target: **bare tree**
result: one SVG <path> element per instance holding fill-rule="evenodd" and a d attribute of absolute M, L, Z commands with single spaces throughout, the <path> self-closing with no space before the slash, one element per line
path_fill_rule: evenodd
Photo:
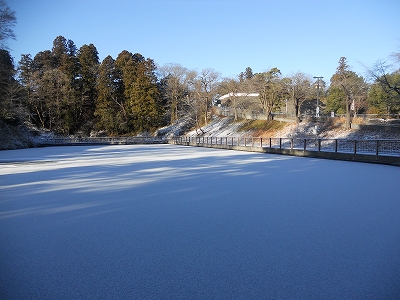
<path fill-rule="evenodd" d="M 311 77 L 303 73 L 299 72 L 289 77 L 282 80 L 284 85 L 285 85 L 289 95 L 289 98 L 294 108 L 296 124 L 300 122 L 300 114 L 301 106 L 305 100 L 309 99 L 312 92 L 311 85 L 312 81 Z"/>
<path fill-rule="evenodd" d="M 227 95 L 229 99 L 229 105 L 234 111 L 234 120 L 238 120 L 238 94 L 240 91 L 240 84 L 237 80 L 230 78 L 225 78 L 220 84 L 219 90 L 220 88 L 221 93 Z"/>
<path fill-rule="evenodd" d="M 400 76 L 392 76 L 400 74 L 400 68 L 396 68 L 397 64 L 395 63 L 400 63 L 400 53 L 396 53 L 391 56 L 395 59 L 395 62 L 391 64 L 386 62 L 382 60 L 377 61 L 371 70 L 367 68 L 368 74 L 371 79 L 377 83 L 379 83 L 383 89 L 383 90 L 388 92 L 393 91 L 399 95 L 400 95 Z"/>
<path fill-rule="evenodd" d="M 6 49 L 5 39 L 6 40 L 10 38 L 15 40 L 16 37 L 14 33 L 12 28 L 15 26 L 16 22 L 15 12 L 11 10 L 5 2 L 6 1 L 0 0 L 0 48 Z"/>
<path fill-rule="evenodd" d="M 217 93 L 218 83 L 219 85 L 220 74 L 214 70 L 209 68 L 207 69 L 203 69 L 197 76 L 192 83 L 194 95 L 196 111 L 197 111 L 196 118 L 198 124 L 201 115 L 204 119 L 204 124 L 208 124 L 209 111 L 211 106 L 211 102 Z"/>
<path fill-rule="evenodd" d="M 165 93 L 170 109 L 170 120 L 171 124 L 177 121 L 181 116 L 183 111 L 184 111 L 183 107 L 189 93 L 189 85 L 193 80 L 196 75 L 195 71 L 191 71 L 185 68 L 178 64 L 174 64 L 170 63 L 172 64 L 167 64 L 160 68 L 159 70 L 165 82 Z"/>
<path fill-rule="evenodd" d="M 396 52 L 391 55 L 388 61 L 382 60 L 378 60 L 371 68 L 365 67 L 370 80 L 374 82 L 371 88 L 368 98 L 368 102 L 376 109 L 378 104 L 381 108 L 377 110 L 381 110 L 383 104 L 387 113 L 399 111 L 400 103 L 400 52 Z"/>

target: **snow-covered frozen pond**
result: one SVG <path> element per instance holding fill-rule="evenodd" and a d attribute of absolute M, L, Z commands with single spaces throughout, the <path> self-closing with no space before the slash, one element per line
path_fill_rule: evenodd
<path fill-rule="evenodd" d="M 0 151 L 0 299 L 400 299 L 400 168 L 389 166 L 169 145 L 137 145 L 133 146 L 99 146 L 57 147 Z"/>

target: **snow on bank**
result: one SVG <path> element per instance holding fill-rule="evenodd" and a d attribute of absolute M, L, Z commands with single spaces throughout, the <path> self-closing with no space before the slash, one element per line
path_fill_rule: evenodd
<path fill-rule="evenodd" d="M 218 137 L 250 137 L 255 135 L 257 136 L 277 138 L 318 138 L 341 139 L 400 139 L 400 129 L 397 131 L 388 131 L 383 126 L 381 130 L 373 129 L 364 129 L 360 130 L 352 129 L 346 129 L 338 125 L 334 126 L 316 122 L 304 121 L 299 124 L 292 122 L 284 123 L 285 125 L 282 129 L 271 132 L 261 133 L 258 131 L 241 131 L 240 127 L 249 121 L 245 120 L 234 122 L 233 117 L 226 117 L 222 118 L 218 117 L 214 117 L 212 121 L 202 128 L 203 132 L 199 130 L 193 130 L 187 133 L 186 136 L 195 136 L 200 135 L 205 137 L 209 136 Z"/>
<path fill-rule="evenodd" d="M 250 137 L 255 136 L 279 138 L 319 138 L 342 139 L 400 139 L 400 129 L 396 131 L 387 131 L 384 126 L 381 130 L 347 130 L 340 127 L 332 127 L 305 121 L 299 124 L 291 123 L 286 123 L 283 129 L 272 132 L 266 132 L 262 133 L 253 131 L 241 131 L 240 128 L 249 120 L 243 120 L 235 123 L 233 117 L 226 117 L 222 118 L 214 116 L 210 123 L 200 129 L 189 131 L 194 127 L 193 120 L 183 118 L 171 125 L 158 129 L 154 135 L 169 138 L 184 135 L 192 137 L 194 136 L 215 137 Z M 0 150 L 16 149 L 32 147 L 37 147 L 46 138 L 55 136 L 54 132 L 39 130 L 31 126 L 22 126 L 16 127 L 5 125 L 0 122 Z M 107 136 L 103 130 L 102 132 L 92 132 L 90 136 Z M 138 136 L 150 136 L 150 133 L 143 133 Z"/>
<path fill-rule="evenodd" d="M 133 146 L 56 147 L 0 151 L 0 258 L 0 298 L 9 299 L 400 299 L 400 218 L 400 203 L 398 199 L 399 168 L 388 166 L 169 145 L 137 145 Z"/>
<path fill-rule="evenodd" d="M 163 136 L 167 138 L 172 138 L 178 136 L 184 135 L 189 129 L 192 125 L 192 121 L 188 118 L 181 118 L 173 124 L 171 125 L 160 128 L 155 132 L 155 136 Z"/>
<path fill-rule="evenodd" d="M 28 148 L 33 147 L 37 147 L 44 139 L 55 136 L 55 134 L 48 130 L 40 130 L 35 127 L 31 125 L 24 125 L 12 126 L 0 121 L 0 150 L 7 150 Z"/>
<path fill-rule="evenodd" d="M 245 123 L 245 120 L 241 122 L 234 122 L 234 117 L 223 117 L 225 118 L 214 117 L 212 121 L 208 124 L 200 129 L 196 129 L 186 133 L 186 136 L 191 136 L 189 137 L 200 135 L 205 137 L 209 136 L 218 137 L 238 137 L 248 135 L 248 132 L 242 132 L 238 129 Z"/>

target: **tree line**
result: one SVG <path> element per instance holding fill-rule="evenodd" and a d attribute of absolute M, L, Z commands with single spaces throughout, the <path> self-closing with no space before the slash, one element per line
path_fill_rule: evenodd
<path fill-rule="evenodd" d="M 74 42 L 59 35 L 53 42 L 52 49 L 39 52 L 33 58 L 30 54 L 22 55 L 15 70 L 8 50 L 2 50 L 1 59 L 7 61 L 3 78 L 8 78 L 7 88 L 8 96 L 3 96 L 1 118 L 8 120 L 27 120 L 34 125 L 63 134 L 71 134 L 79 131 L 88 134 L 92 131 L 106 131 L 108 135 L 136 134 L 142 132 L 150 132 L 160 127 L 174 122 L 183 117 L 199 127 L 207 121 L 212 102 L 216 96 L 216 90 L 220 76 L 217 72 L 211 69 L 205 69 L 200 72 L 190 71 L 176 64 L 169 64 L 159 68 L 152 59 L 124 50 L 114 59 L 109 55 L 100 63 L 97 49 L 93 44 L 83 45 L 78 49 Z"/>
<path fill-rule="evenodd" d="M 378 114 L 383 115 L 400 113 L 400 70 L 399 66 L 400 56 L 397 52 L 394 56 L 394 63 L 390 65 L 380 61 L 370 69 L 366 69 L 370 81 L 351 70 L 345 57 L 340 57 L 336 71 L 331 77 L 329 85 L 320 77 L 313 77 L 301 72 L 288 76 L 283 76 L 278 68 L 273 68 L 266 72 L 253 74 L 250 66 L 243 72 L 239 74 L 238 79 L 227 79 L 222 81 L 220 85 L 221 91 L 229 95 L 229 104 L 235 111 L 239 108 L 252 110 L 261 108 L 271 118 L 274 111 L 283 111 L 282 107 L 290 103 L 294 109 L 294 118 L 300 123 L 300 114 L 302 105 L 307 101 L 314 101 L 318 99 L 321 107 L 321 114 L 330 115 L 332 113 L 345 115 L 348 128 L 350 127 L 351 117 L 358 114 Z M 251 93 L 257 92 L 259 96 L 256 102 L 251 97 L 236 97 L 240 92 Z"/>
<path fill-rule="evenodd" d="M 0 117 L 3 121 L 17 123 L 25 122 L 63 134 L 72 134 L 78 132 L 88 134 L 92 131 L 104 131 L 109 135 L 136 134 L 142 132 L 151 132 L 162 126 L 175 123 L 179 119 L 186 118 L 188 122 L 199 130 L 209 120 L 213 106 L 221 95 L 229 95 L 228 100 L 223 103 L 233 109 L 236 119 L 240 110 L 261 110 L 271 118 L 273 114 L 289 103 L 294 107 L 294 118 L 300 123 L 301 106 L 307 101 L 319 100 L 321 105 L 321 114 L 337 113 L 346 115 L 346 122 L 350 127 L 351 115 L 361 113 L 386 114 L 396 114 L 400 112 L 400 69 L 396 63 L 400 63 L 400 55 L 395 53 L 393 66 L 381 61 L 368 70 L 370 81 L 351 70 L 345 57 L 340 58 L 336 71 L 332 76 L 329 83 L 301 72 L 284 77 L 277 67 L 255 75 L 250 67 L 233 78 L 221 78 L 220 73 L 212 69 L 204 69 L 200 71 L 190 70 L 178 64 L 167 64 L 159 67 L 152 59 L 124 50 L 115 58 L 108 56 L 100 63 L 97 48 L 92 44 L 86 44 L 78 48 L 73 41 L 62 36 L 56 37 L 51 50 L 45 50 L 33 55 L 23 54 L 16 66 L 4 42 L 7 38 L 15 38 L 11 29 L 16 21 L 14 13 L 0 0 L 0 18 L 8 17 L 1 22 L 0 35 Z M 258 93 L 258 97 L 238 97 L 244 94 Z"/>
<path fill-rule="evenodd" d="M 52 49 L 39 52 L 33 58 L 28 54 L 22 56 L 18 64 L 17 75 L 18 80 L 24 92 L 24 99 L 27 106 L 29 119 L 35 125 L 66 134 L 82 131 L 87 132 L 94 129 L 105 130 L 110 134 L 122 134 L 149 130 L 160 125 L 163 113 L 161 91 L 158 80 L 155 74 L 156 67 L 154 61 L 144 58 L 140 53 L 133 54 L 127 51 L 122 51 L 115 60 L 109 55 L 100 64 L 96 47 L 92 44 L 82 46 L 78 49 L 72 40 L 68 40 L 61 35 L 54 40 Z"/>

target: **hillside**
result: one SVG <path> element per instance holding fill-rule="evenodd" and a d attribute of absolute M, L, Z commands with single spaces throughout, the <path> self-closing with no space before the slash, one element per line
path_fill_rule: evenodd
<path fill-rule="evenodd" d="M 353 139 L 396 139 L 400 140 L 400 127 L 390 130 L 390 126 L 377 126 L 381 129 L 353 129 L 347 130 L 342 127 L 343 121 L 339 120 L 336 122 L 316 122 L 312 120 L 305 121 L 297 125 L 295 123 L 275 121 L 270 122 L 262 121 L 258 121 L 242 120 L 235 122 L 232 117 L 220 117 L 214 116 L 211 122 L 207 125 L 197 130 L 191 130 L 189 124 L 184 120 L 178 122 L 173 125 L 161 128 L 155 132 L 157 136 L 163 136 L 169 138 L 181 135 L 191 136 L 236 137 L 255 137 L 276 138 L 280 137 L 299 138 L 312 138 Z M 32 126 L 25 125 L 13 126 L 0 121 L 0 150 L 16 149 L 23 148 L 35 147 L 41 139 L 54 135 L 52 132 L 40 130 Z"/>
<path fill-rule="evenodd" d="M 346 129 L 342 126 L 344 121 L 339 119 L 335 123 L 331 120 L 323 122 L 317 122 L 311 119 L 297 124 L 290 122 L 271 121 L 273 122 L 242 120 L 235 123 L 232 117 L 214 117 L 211 123 L 201 128 L 204 134 L 200 131 L 193 130 L 187 133 L 186 136 L 195 136 L 199 135 L 206 136 L 231 137 L 238 137 L 242 136 L 253 137 L 269 137 L 310 138 L 314 137 L 319 138 L 346 139 L 400 139 L 400 127 L 390 130 L 389 126 L 377 126 L 373 129 Z"/>
<path fill-rule="evenodd" d="M 24 125 L 11 125 L 4 122 L 0 120 L 0 150 L 7 150 L 25 148 L 34 147 L 37 143 L 37 139 L 40 138 L 40 131 L 31 127 Z"/>

